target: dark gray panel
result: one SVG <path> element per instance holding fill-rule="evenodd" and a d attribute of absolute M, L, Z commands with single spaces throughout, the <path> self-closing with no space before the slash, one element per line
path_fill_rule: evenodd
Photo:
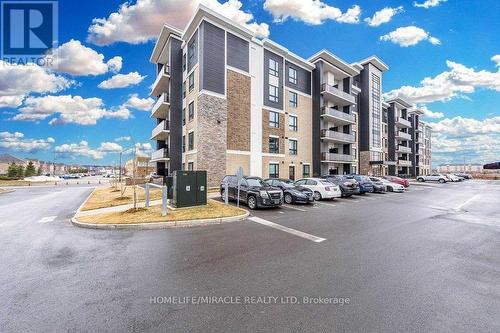
<path fill-rule="evenodd" d="M 171 50 L 170 69 L 171 73 L 170 86 L 170 145 L 169 149 L 170 159 L 170 167 L 169 174 L 173 171 L 182 169 L 182 87 L 182 56 L 181 41 L 176 39 L 171 39 Z"/>
<path fill-rule="evenodd" d="M 297 90 L 306 94 L 311 94 L 311 72 L 285 60 L 285 86 Z M 290 82 L 288 75 L 290 67 L 297 71 L 297 84 Z"/>
<path fill-rule="evenodd" d="M 230 33 L 227 33 L 227 65 L 231 66 L 247 72 L 249 71 L 249 42 L 238 37 Z"/>
<path fill-rule="evenodd" d="M 264 92 L 263 105 L 267 106 L 282 110 L 283 108 L 283 58 L 280 56 L 269 51 L 266 48 L 264 51 L 264 84 Z M 279 82 L 278 93 L 278 102 L 269 101 L 269 59 L 275 59 L 278 63 L 278 78 Z"/>
<path fill-rule="evenodd" d="M 224 94 L 225 84 L 225 31 L 205 21 L 202 24 L 202 37 L 201 41 L 202 45 L 201 49 L 203 53 L 201 54 L 202 60 L 200 61 L 201 65 L 201 81 L 200 90 L 205 89 L 220 94 Z"/>
<path fill-rule="evenodd" d="M 369 65 L 364 65 L 364 67 L 360 74 L 360 78 L 361 92 L 359 95 L 358 113 L 359 125 L 358 123 L 359 137 L 359 147 L 360 151 L 368 151 L 370 146 L 370 142 L 369 123 L 370 119 L 369 100 L 370 95 L 369 86 Z"/>
<path fill-rule="evenodd" d="M 189 42 L 188 45 L 187 58 L 188 66 L 187 68 L 188 72 L 197 64 L 198 60 L 198 43 L 197 38 L 198 34 L 198 30 L 196 30 Z"/>
<path fill-rule="evenodd" d="M 396 161 L 396 153 L 395 130 L 395 107 L 393 102 L 388 109 L 388 117 L 387 121 L 388 129 L 388 161 Z M 389 175 L 396 176 L 396 165 L 389 165 L 388 169 Z"/>
<path fill-rule="evenodd" d="M 313 143 L 312 148 L 312 167 L 313 177 L 317 177 L 321 176 L 321 139 L 320 135 L 321 113 L 320 111 L 321 107 L 320 82 L 322 82 L 322 74 L 323 70 L 322 63 L 318 62 L 316 65 L 316 69 L 313 70 L 312 75 L 313 86 L 312 93 L 312 105 L 313 109 L 312 116 L 312 139 Z"/>

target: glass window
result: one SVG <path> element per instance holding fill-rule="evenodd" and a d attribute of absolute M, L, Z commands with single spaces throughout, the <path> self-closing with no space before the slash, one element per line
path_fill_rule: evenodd
<path fill-rule="evenodd" d="M 190 45 L 189 43 L 188 50 L 188 57 L 190 62 L 194 59 L 195 51 L 195 44 L 196 40 L 193 40 Z"/>
<path fill-rule="evenodd" d="M 269 165 L 269 178 L 279 178 L 279 164 L 271 163 Z"/>
<path fill-rule="evenodd" d="M 182 124 L 185 125 L 186 123 L 186 110 L 187 109 L 183 108 L 182 115 Z"/>
<path fill-rule="evenodd" d="M 189 76 L 189 92 L 191 92 L 194 88 L 194 72 L 192 72 Z"/>
<path fill-rule="evenodd" d="M 183 71 L 186 71 L 186 53 L 184 53 L 183 56 L 182 63 Z"/>
<path fill-rule="evenodd" d="M 288 71 L 288 78 L 289 82 L 293 84 L 297 84 L 297 70 L 291 67 L 290 67 Z"/>
<path fill-rule="evenodd" d="M 273 85 L 269 84 L 269 95 L 268 97 L 270 101 L 278 103 L 279 102 L 278 91 L 278 87 L 277 87 Z"/>
<path fill-rule="evenodd" d="M 297 93 L 295 93 L 290 91 L 289 94 L 289 106 L 295 108 L 298 106 L 298 97 Z"/>
<path fill-rule="evenodd" d="M 182 152 L 184 153 L 186 150 L 186 138 L 184 134 L 182 137 Z"/>
<path fill-rule="evenodd" d="M 275 128 L 279 128 L 279 112 L 269 111 L 269 126 Z"/>
<path fill-rule="evenodd" d="M 274 76 L 278 77 L 279 70 L 278 66 L 278 62 L 275 60 L 270 58 L 269 61 L 269 74 Z"/>
<path fill-rule="evenodd" d="M 306 181 L 306 185 L 313 185 L 313 186 L 318 184 L 317 181 L 309 179 L 307 180 Z"/>
<path fill-rule="evenodd" d="M 190 151 L 194 149 L 194 132 L 190 132 L 188 135 L 188 150 Z"/>
<path fill-rule="evenodd" d="M 188 171 L 193 171 L 194 169 L 194 162 L 188 162 Z"/>
<path fill-rule="evenodd" d="M 289 115 L 289 119 L 288 117 L 289 123 L 288 121 L 289 126 L 289 130 L 292 131 L 297 131 L 298 129 L 298 118 L 295 116 Z"/>
<path fill-rule="evenodd" d="M 380 107 L 381 109 L 380 86 L 380 78 L 376 75 L 372 73 L 372 146 L 376 148 L 381 148 L 381 112 Z"/>
<path fill-rule="evenodd" d="M 193 120 L 194 116 L 194 102 L 191 102 L 188 107 L 188 113 L 189 113 L 188 117 L 189 121 Z"/>
<path fill-rule="evenodd" d="M 279 152 L 279 139 L 274 137 L 270 137 L 269 140 L 269 153 L 273 153 L 278 154 Z"/>
<path fill-rule="evenodd" d="M 310 165 L 308 165 L 304 164 L 303 167 L 303 177 L 310 177 Z"/>
<path fill-rule="evenodd" d="M 183 98 L 186 98 L 186 81 L 184 81 L 182 86 L 182 90 Z"/>
<path fill-rule="evenodd" d="M 297 155 L 297 150 L 298 144 L 297 140 L 290 139 L 289 142 L 289 154 L 292 155 Z"/>

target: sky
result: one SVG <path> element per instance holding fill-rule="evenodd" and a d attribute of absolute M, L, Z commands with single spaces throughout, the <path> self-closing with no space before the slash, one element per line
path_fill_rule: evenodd
<path fill-rule="evenodd" d="M 450 163 L 483 163 L 500 161 L 500 4 L 498 0 L 420 0 L 416 1 L 394 0 L 254 0 L 250 1 L 224 0 L 191 0 L 83 1 L 59 0 L 58 46 L 53 51 L 54 65 L 50 67 L 33 64 L 12 66 L 0 60 L 0 153 L 6 152 L 21 157 L 77 164 L 93 164 L 110 165 L 118 160 L 120 150 L 130 155 L 131 147 L 137 147 L 138 154 L 150 154 L 153 142 L 149 140 L 153 124 L 149 114 L 154 101 L 148 94 L 155 78 L 154 67 L 148 60 L 163 22 L 183 29 L 199 2 L 250 28 L 260 38 L 269 38 L 306 59 L 321 49 L 327 49 L 348 62 L 354 62 L 375 54 L 391 68 L 383 76 L 383 90 L 387 98 L 398 96 L 405 98 L 426 111 L 425 121 L 433 126 L 433 166 Z"/>

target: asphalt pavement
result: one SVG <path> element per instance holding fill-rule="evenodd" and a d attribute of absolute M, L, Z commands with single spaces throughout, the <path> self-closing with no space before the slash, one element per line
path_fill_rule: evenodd
<path fill-rule="evenodd" d="M 0 195 L 0 332 L 218 332 L 222 331 L 245 332 L 500 332 L 500 216 L 499 199 L 500 181 L 469 181 L 465 183 L 410 187 L 407 193 L 371 194 L 301 206 L 290 206 L 253 212 L 248 220 L 222 225 L 164 230 L 116 231 L 82 229 L 71 226 L 69 219 L 92 190 L 90 186 L 44 186 L 18 189 L 14 192 Z"/>

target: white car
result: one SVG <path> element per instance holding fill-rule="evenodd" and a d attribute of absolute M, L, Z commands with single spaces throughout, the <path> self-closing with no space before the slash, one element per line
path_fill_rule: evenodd
<path fill-rule="evenodd" d="M 389 180 L 382 178 L 374 177 L 370 177 L 372 180 L 372 178 L 376 179 L 381 182 L 386 186 L 386 191 L 391 192 L 398 192 L 400 193 L 405 192 L 405 188 L 403 185 L 389 181 Z"/>
<path fill-rule="evenodd" d="M 419 176 L 417 177 L 417 181 L 421 182 L 432 181 L 436 181 L 440 183 L 445 183 L 449 180 L 448 179 L 445 175 L 436 173 L 429 175 L 425 175 Z"/>
<path fill-rule="evenodd" d="M 339 186 L 332 183 L 324 179 L 316 178 L 304 178 L 296 181 L 295 184 L 309 189 L 313 191 L 314 200 L 318 201 L 324 199 L 330 199 L 337 198 L 341 197 L 341 191 Z"/>
<path fill-rule="evenodd" d="M 452 174 L 446 174 L 445 176 L 453 182 L 460 182 L 461 180 L 460 178 Z"/>

